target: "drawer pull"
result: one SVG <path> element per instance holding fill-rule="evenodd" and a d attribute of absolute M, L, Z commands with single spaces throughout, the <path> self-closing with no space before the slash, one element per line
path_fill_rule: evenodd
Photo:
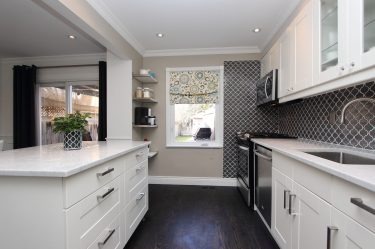
<path fill-rule="evenodd" d="M 115 189 L 114 188 L 110 188 L 109 190 L 108 188 L 108 191 L 102 195 L 98 195 L 97 198 L 98 200 L 106 198 L 106 197 L 112 193 Z"/>
<path fill-rule="evenodd" d="M 145 152 L 143 151 L 136 154 L 136 156 L 137 158 L 143 156 Z"/>
<path fill-rule="evenodd" d="M 287 203 L 286 199 L 287 193 L 290 199 L 290 191 L 288 190 L 284 190 L 284 209 L 288 209 L 286 207 L 286 201 Z"/>
<path fill-rule="evenodd" d="M 144 169 L 146 167 L 144 166 L 142 167 L 137 167 L 136 169 L 137 174 L 138 173 Z"/>
<path fill-rule="evenodd" d="M 136 200 L 139 201 L 145 196 L 145 193 L 140 193 L 138 197 L 137 196 Z"/>
<path fill-rule="evenodd" d="M 328 226 L 327 229 L 327 249 L 331 249 L 331 232 L 334 231 L 338 231 L 338 228 L 333 226 Z"/>
<path fill-rule="evenodd" d="M 98 242 L 99 249 L 100 248 L 102 248 L 107 242 L 115 232 L 115 229 L 111 230 L 109 230 L 109 233 L 104 241 L 100 242 Z"/>
<path fill-rule="evenodd" d="M 295 214 L 292 209 L 292 196 L 294 198 L 297 196 L 294 194 L 289 194 L 289 211 L 288 209 L 289 215 L 295 215 Z"/>
<path fill-rule="evenodd" d="M 114 171 L 114 168 L 110 168 L 105 171 L 101 173 L 97 173 L 97 176 L 100 177 L 104 176 Z"/>
<path fill-rule="evenodd" d="M 375 215 L 375 209 L 365 204 L 361 198 L 352 198 L 350 199 L 351 203 L 352 203 L 357 206 L 374 215 Z"/>

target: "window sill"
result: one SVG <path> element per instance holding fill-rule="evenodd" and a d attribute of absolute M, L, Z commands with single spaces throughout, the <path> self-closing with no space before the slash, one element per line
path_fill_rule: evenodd
<path fill-rule="evenodd" d="M 168 144 L 167 143 L 166 148 L 176 148 L 199 149 L 222 149 L 223 147 L 224 146 L 219 144 L 203 145 L 195 145 L 173 144 Z"/>

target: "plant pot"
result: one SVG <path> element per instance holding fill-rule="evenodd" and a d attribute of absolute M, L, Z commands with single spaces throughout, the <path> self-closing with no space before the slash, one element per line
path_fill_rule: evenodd
<path fill-rule="evenodd" d="M 64 135 L 64 150 L 78 150 L 82 148 L 82 131 L 77 130 L 75 131 L 69 132 L 65 132 Z"/>

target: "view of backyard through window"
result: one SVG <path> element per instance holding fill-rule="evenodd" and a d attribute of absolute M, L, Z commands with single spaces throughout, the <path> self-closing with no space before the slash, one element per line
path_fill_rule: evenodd
<path fill-rule="evenodd" d="M 99 89 L 97 84 L 78 84 L 76 85 L 70 84 L 67 86 L 64 85 L 60 86 L 40 86 L 40 90 L 39 94 L 40 98 L 40 144 L 44 145 L 47 144 L 59 143 L 63 141 L 63 135 L 53 133 L 52 128 L 52 120 L 56 117 L 60 117 L 66 115 L 66 113 L 73 113 L 77 111 L 90 114 L 90 118 L 88 120 L 88 126 L 86 127 L 86 131 L 83 137 L 84 140 L 94 141 L 98 141 L 98 123 L 99 101 Z"/>
<path fill-rule="evenodd" d="M 210 141 L 214 141 L 215 139 L 214 135 L 215 123 L 215 104 L 174 104 L 175 112 L 175 141 L 178 142 Z"/>

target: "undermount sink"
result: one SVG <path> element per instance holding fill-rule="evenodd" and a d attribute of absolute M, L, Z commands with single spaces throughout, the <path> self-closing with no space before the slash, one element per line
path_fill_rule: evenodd
<path fill-rule="evenodd" d="M 324 151 L 326 152 L 305 152 L 305 153 L 325 159 L 336 162 L 342 164 L 349 164 L 368 165 L 375 165 L 375 159 L 369 158 L 354 154 L 343 152 L 330 152 Z"/>

